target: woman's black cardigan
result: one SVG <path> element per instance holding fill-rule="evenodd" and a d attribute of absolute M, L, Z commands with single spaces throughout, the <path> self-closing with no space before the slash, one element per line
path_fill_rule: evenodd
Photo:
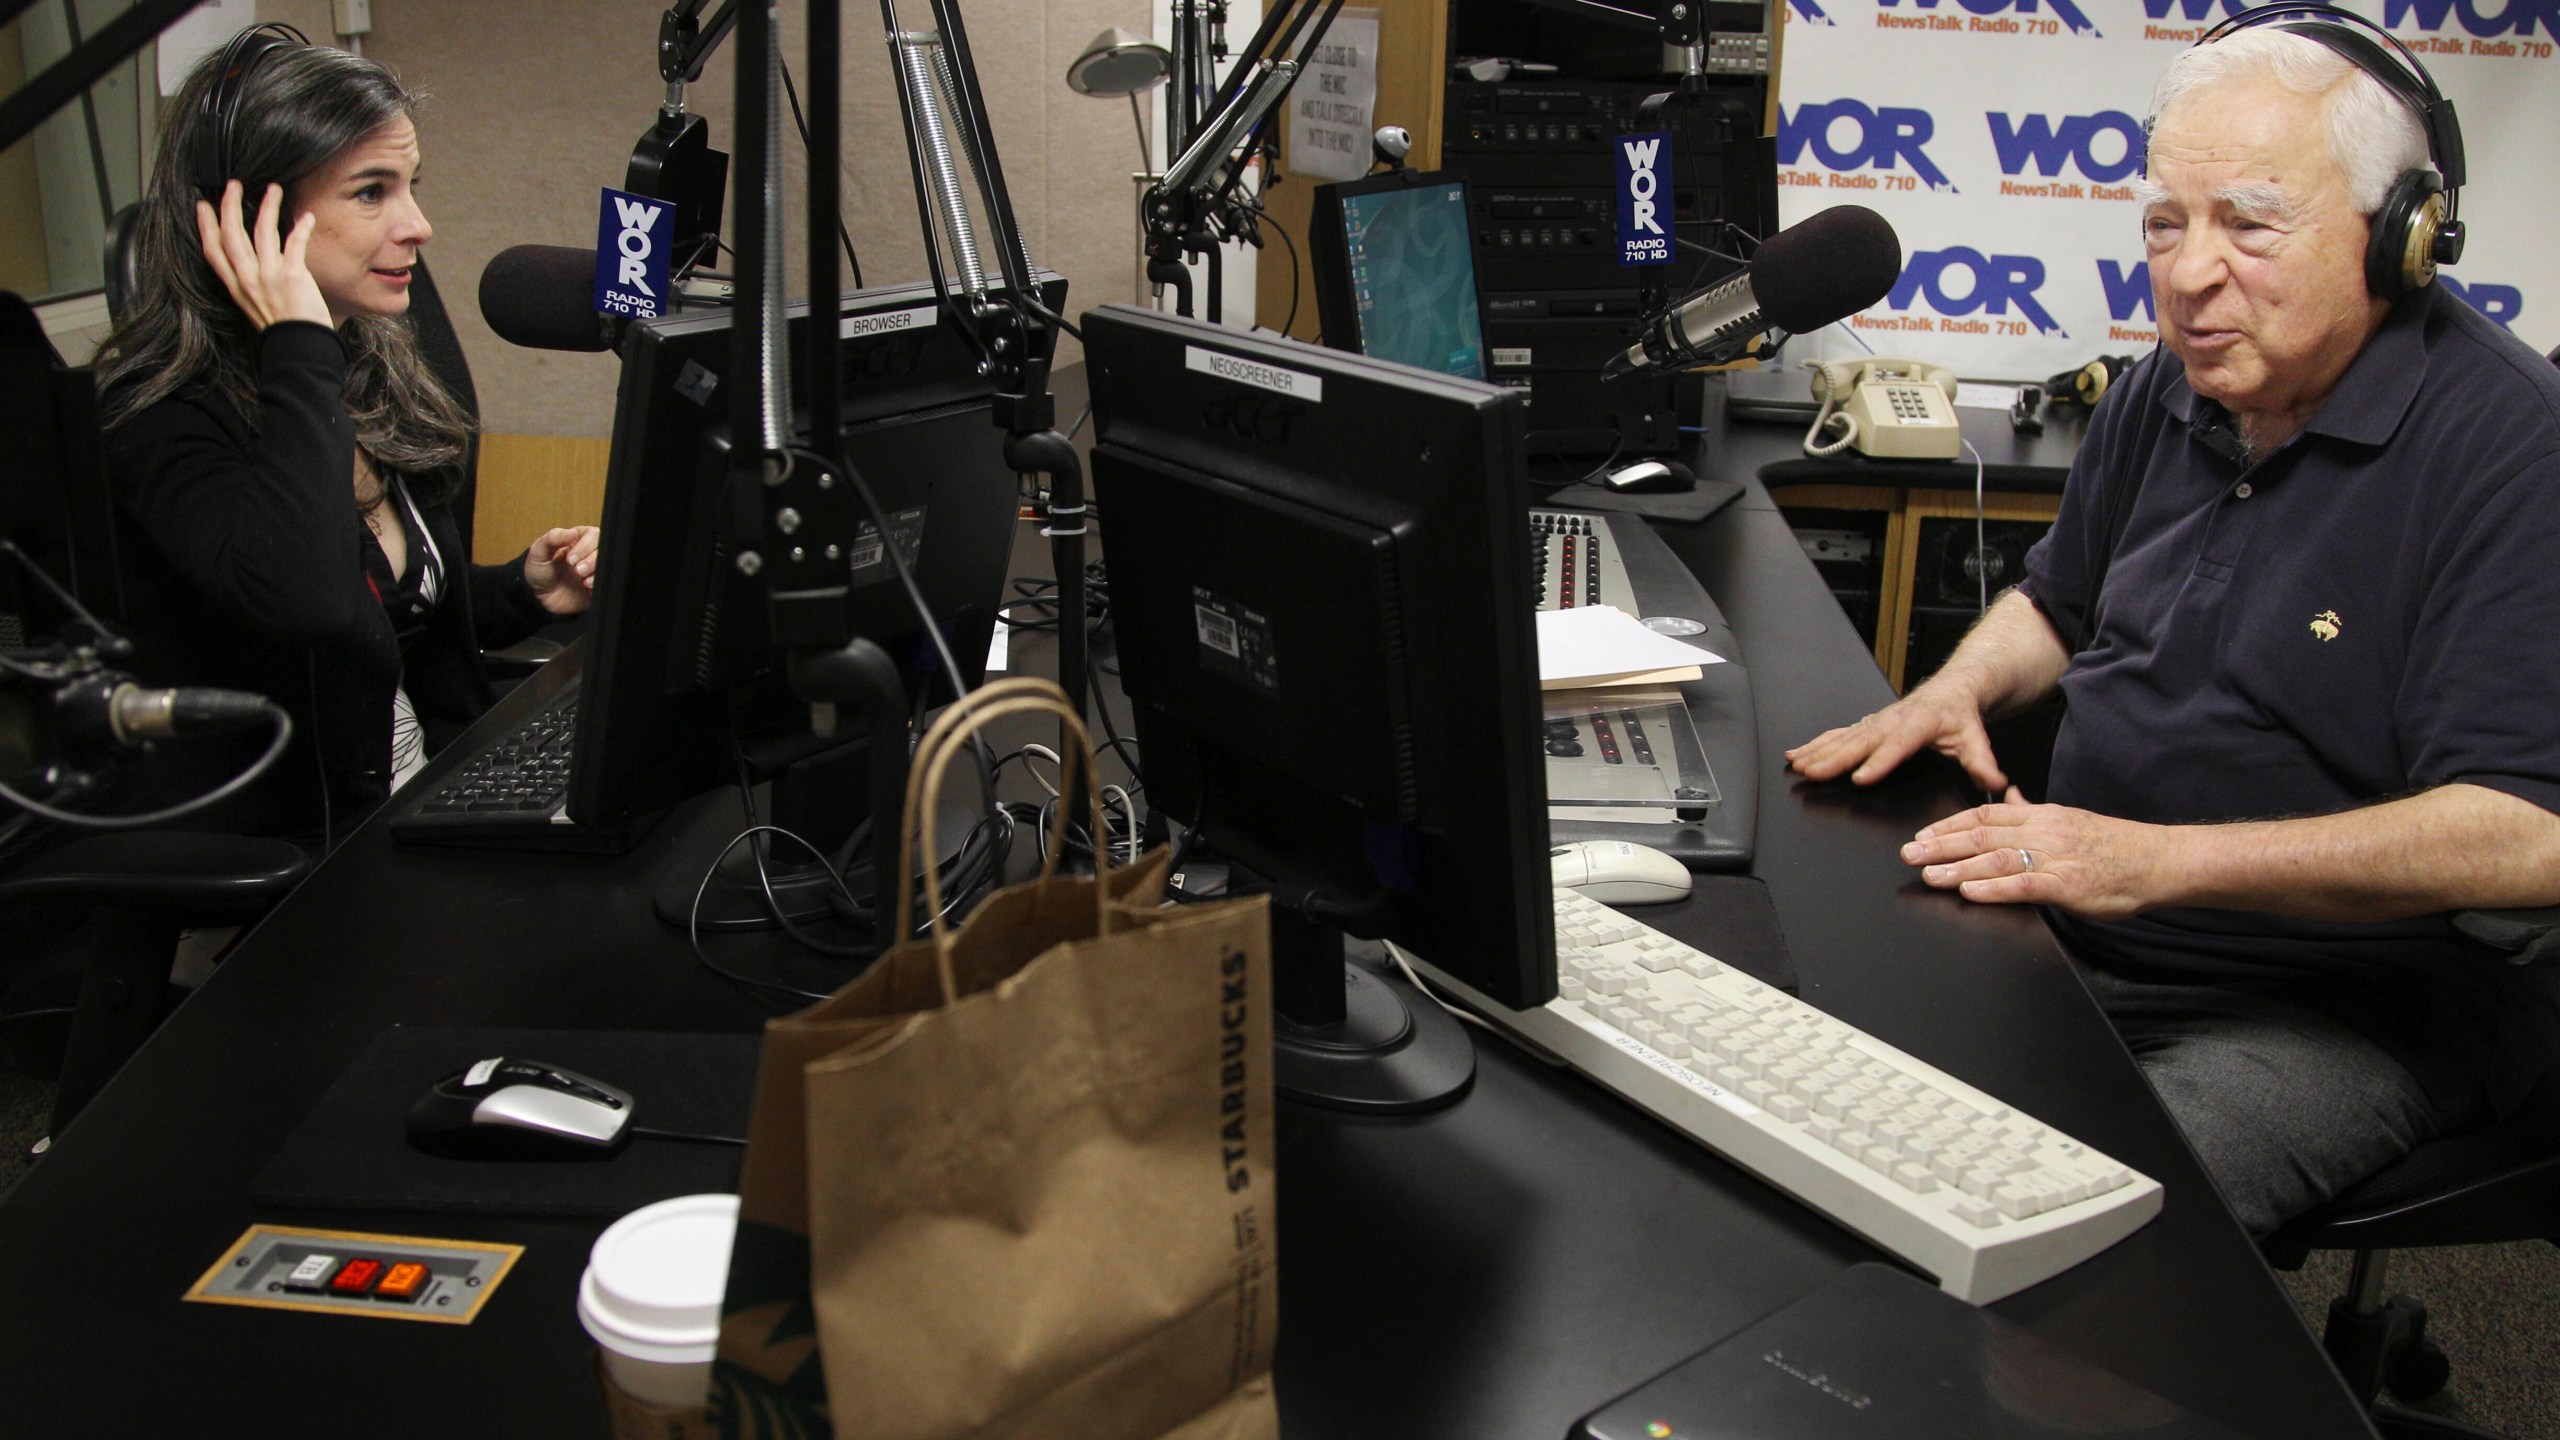
<path fill-rule="evenodd" d="M 383 569 L 378 545 L 353 501 L 354 429 L 342 403 L 349 359 L 335 331 L 310 322 L 278 322 L 259 336 L 260 419 L 255 427 L 211 384 L 193 385 L 131 417 L 108 437 L 129 631 L 137 642 L 136 672 L 146 685 L 215 685 L 263 693 L 283 706 L 297 726 L 292 747 L 257 784 L 188 824 L 333 843 L 386 798 L 391 778 L 393 689 L 405 683 L 432 751 L 486 709 L 493 696 L 479 652 L 521 640 L 548 620 L 524 579 L 522 563 L 470 565 L 459 528 L 441 502 L 418 506 L 449 577 L 445 597 L 404 652 L 367 569 Z M 139 799 L 160 804 L 208 789 L 253 759 L 267 736 L 161 743 L 139 786 Z"/>

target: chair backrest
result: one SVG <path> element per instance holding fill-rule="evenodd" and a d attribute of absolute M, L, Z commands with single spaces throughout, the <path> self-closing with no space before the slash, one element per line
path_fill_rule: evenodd
<path fill-rule="evenodd" d="M 460 485 L 452 500 L 451 514 L 466 556 L 471 552 L 480 415 L 474 383 L 454 325 L 422 252 L 418 257 L 412 279 L 409 317 L 428 365 L 461 403 L 473 421 L 473 433 L 467 445 Z"/>
<path fill-rule="evenodd" d="M 94 389 L 88 372 L 65 367 L 31 306 L 15 295 L 0 295 L 0 436 L 8 448 L 9 462 L 0 468 L 0 533 L 108 623 L 121 618 L 122 605 L 113 511 L 103 481 L 105 462 Z M 17 646 L 54 635 L 67 616 L 42 583 L 10 566 L 0 566 L 0 645 Z"/>
<path fill-rule="evenodd" d="M 104 296 L 111 322 L 121 318 L 127 301 L 138 285 L 138 263 L 133 244 L 139 208 L 138 203 L 119 208 L 108 220 L 106 229 L 103 272 Z"/>

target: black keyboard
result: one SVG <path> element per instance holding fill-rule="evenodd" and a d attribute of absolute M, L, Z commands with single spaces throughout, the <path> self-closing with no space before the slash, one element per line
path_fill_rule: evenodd
<path fill-rule="evenodd" d="M 395 839 L 406 843 L 514 849 L 620 852 L 637 840 L 643 826 L 589 827 L 573 823 L 566 814 L 580 694 L 573 656 L 564 656 L 544 668 L 561 670 L 524 683 L 555 687 L 532 712 L 440 777 L 421 780 L 395 798 L 390 828 Z M 468 745 L 477 730 L 456 744 Z"/>
<path fill-rule="evenodd" d="M 528 717 L 521 726 L 447 776 L 413 808 L 407 819 L 422 822 L 436 817 L 499 816 L 538 818 L 547 823 L 557 814 L 564 817 L 577 709 L 577 693 L 574 689 Z"/>

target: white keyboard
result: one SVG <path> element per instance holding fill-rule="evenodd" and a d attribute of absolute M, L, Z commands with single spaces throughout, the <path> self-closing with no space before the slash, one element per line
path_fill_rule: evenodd
<path fill-rule="evenodd" d="M 1557 889 L 1558 998 L 1536 1011 L 1514 1011 L 1493 1003 L 1416 959 L 1415 965 L 1493 1020 L 1725 1157 L 1934 1277 L 1946 1292 L 1979 1304 L 1996 1300 L 2075 1265 L 2140 1227 L 2161 1209 L 2160 1184 L 1928 1065 L 1607 906 Z"/>

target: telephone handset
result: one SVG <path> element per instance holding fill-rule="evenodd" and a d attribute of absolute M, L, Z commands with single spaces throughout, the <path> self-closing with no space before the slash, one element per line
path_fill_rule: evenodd
<path fill-rule="evenodd" d="M 1809 364 L 1812 392 L 1821 407 L 1802 447 L 1809 456 L 1825 457 L 1850 447 L 1872 457 L 1950 459 L 1960 453 L 1962 441 L 1953 403 L 1959 381 L 1953 371 L 1905 359 L 1875 358 Z"/>

